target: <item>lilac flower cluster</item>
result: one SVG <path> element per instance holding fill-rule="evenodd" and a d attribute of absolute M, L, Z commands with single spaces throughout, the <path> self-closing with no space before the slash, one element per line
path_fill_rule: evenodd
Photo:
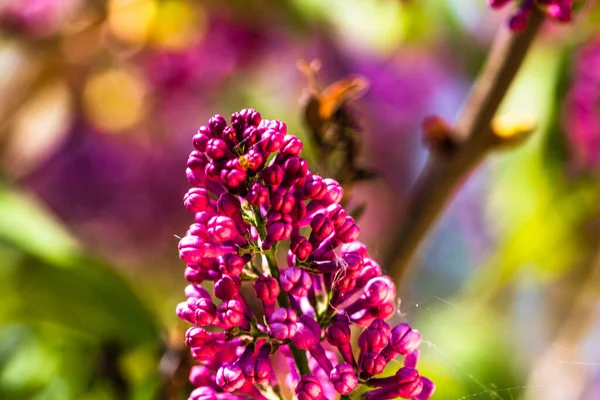
<path fill-rule="evenodd" d="M 512 15 L 508 23 L 511 30 L 516 31 L 520 31 L 525 28 L 529 16 L 535 7 L 537 7 L 552 19 L 562 22 L 570 22 L 572 18 L 572 13 L 574 6 L 579 0 L 517 0 L 518 5 Z M 498 9 L 503 7 L 514 0 L 488 0 L 489 5 L 493 8 Z"/>
<path fill-rule="evenodd" d="M 186 333 L 186 342 L 199 365 L 193 367 L 189 380 L 196 386 L 189 399 L 256 399 L 283 398 L 273 366 L 278 362 L 289 365 L 286 383 L 299 400 L 320 400 L 336 398 L 336 392 L 345 398 L 362 384 L 373 389 L 363 394 L 364 399 L 430 399 L 436 386 L 416 370 L 421 334 L 405 323 L 392 327 L 385 322 L 395 311 L 396 287 L 368 254 L 366 246 L 358 241 L 359 227 L 340 204 L 344 192 L 339 183 L 310 172 L 306 160 L 300 156 L 303 146 L 299 138 L 288 134 L 285 123 L 263 119 L 253 108 L 233 113 L 230 126 L 222 115 L 214 115 L 193 138 L 194 149 L 188 159 L 186 174 L 193 187 L 184 195 L 184 204 L 195 216 L 195 220 L 179 243 L 179 256 L 186 264 L 185 277 L 190 283 L 185 292 L 188 299 L 177 306 L 177 316 L 194 325 Z M 393 376 L 377 377 L 398 354 L 404 356 L 404 365 Z M 358 359 L 351 346 L 351 328 L 354 324 L 365 328 L 358 338 Z M 251 282 L 258 302 L 262 304 L 260 312 L 253 305 L 241 282 Z M 214 282 L 212 295 L 221 302 L 217 305 L 208 291 L 199 285 L 206 281 Z"/>

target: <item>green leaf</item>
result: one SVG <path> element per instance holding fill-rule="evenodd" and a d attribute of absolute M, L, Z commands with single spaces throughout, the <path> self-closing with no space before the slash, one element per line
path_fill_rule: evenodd
<path fill-rule="evenodd" d="M 31 196 L 0 186 L 0 248 L 3 254 L 12 254 L 8 263 L 0 265 L 1 288 L 0 301 L 3 305 L 0 316 L 9 321 L 55 323 L 98 342 L 115 340 L 124 345 L 136 345 L 157 339 L 160 334 L 157 319 L 145 302 L 130 286 L 123 276 L 104 262 L 84 254 L 82 248 L 45 208 Z"/>

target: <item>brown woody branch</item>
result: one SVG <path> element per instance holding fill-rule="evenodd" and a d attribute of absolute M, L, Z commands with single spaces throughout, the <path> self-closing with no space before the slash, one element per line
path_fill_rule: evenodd
<path fill-rule="evenodd" d="M 498 147 L 502 143 L 491 127 L 492 119 L 522 63 L 543 21 L 543 14 L 536 9 L 531 15 L 525 30 L 520 33 L 514 33 L 505 28 L 500 31 L 495 40 L 483 70 L 475 83 L 470 96 L 453 130 L 456 147 L 452 152 L 431 152 L 427 163 L 409 194 L 407 208 L 392 237 L 388 252 L 383 261 L 393 279 L 401 286 L 406 277 L 409 263 L 421 242 L 438 218 L 459 185 L 490 151 Z"/>

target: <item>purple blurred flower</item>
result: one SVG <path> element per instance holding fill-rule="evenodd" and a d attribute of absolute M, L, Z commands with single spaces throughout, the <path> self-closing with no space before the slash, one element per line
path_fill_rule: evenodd
<path fill-rule="evenodd" d="M 600 99 L 600 39 L 586 45 L 577 56 L 573 73 L 573 81 L 563 106 L 564 126 L 572 149 L 574 165 L 579 168 L 596 166 L 600 161 L 600 110 L 598 106 Z"/>
<path fill-rule="evenodd" d="M 562 22 L 571 22 L 573 9 L 578 0 L 519 0 L 516 9 L 513 13 L 508 22 L 510 29 L 514 31 L 520 31 L 525 28 L 529 16 L 535 7 L 537 7 L 552 19 Z M 514 1 L 512 0 L 488 0 L 489 6 L 495 9 L 501 8 Z"/>

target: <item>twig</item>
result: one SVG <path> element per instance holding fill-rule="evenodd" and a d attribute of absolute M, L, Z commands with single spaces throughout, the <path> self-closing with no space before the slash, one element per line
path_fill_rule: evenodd
<path fill-rule="evenodd" d="M 489 151 L 499 146 L 499 138 L 491 128 L 491 121 L 524 59 L 543 21 L 543 14 L 537 10 L 533 10 L 526 29 L 520 34 L 513 33 L 504 28 L 499 32 L 483 70 L 476 82 L 462 113 L 453 130 L 457 144 L 453 152 L 431 152 L 429 159 L 410 193 L 406 210 L 394 234 L 383 264 L 388 267 L 388 272 L 400 287 L 406 278 L 408 264 L 422 240 L 437 219 L 459 185 L 479 163 Z"/>

